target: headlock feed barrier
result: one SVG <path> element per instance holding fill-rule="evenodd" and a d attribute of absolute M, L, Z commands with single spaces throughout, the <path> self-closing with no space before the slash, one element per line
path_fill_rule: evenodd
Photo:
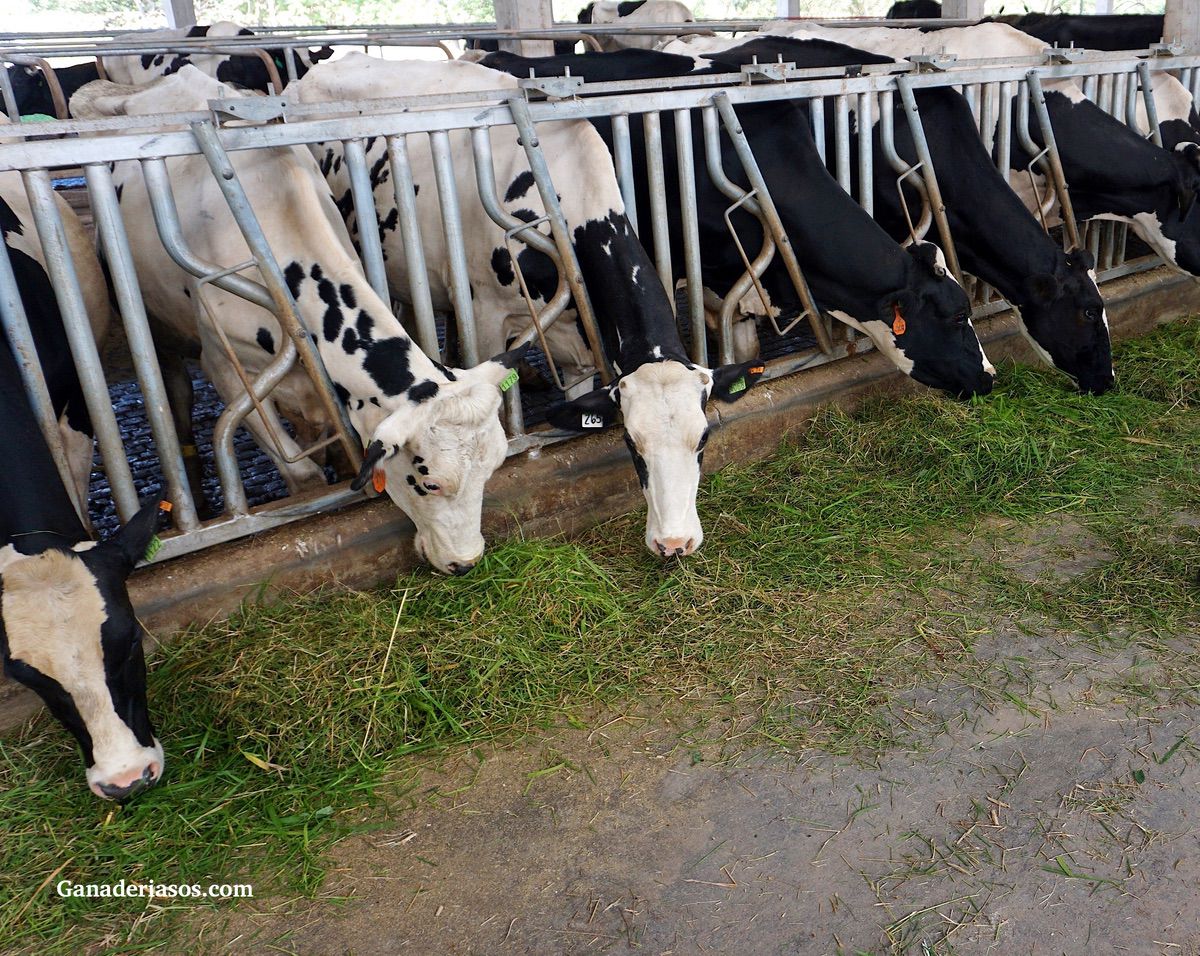
<path fill-rule="evenodd" d="M 1041 89 L 1050 80 L 1075 77 L 1102 109 L 1133 125 L 1139 102 L 1158 136 L 1149 82 L 1155 72 L 1172 71 L 1192 93 L 1200 92 L 1200 56 L 1151 53 L 1074 54 L 998 62 L 923 58 L 859 68 L 798 69 L 783 63 L 753 63 L 732 75 L 595 83 L 571 76 L 522 79 L 519 89 L 414 96 L 336 104 L 296 104 L 285 95 L 213 101 L 205 112 L 0 126 L 0 174 L 19 173 L 29 199 L 118 514 L 125 521 L 136 512 L 139 495 L 53 192 L 55 180 L 81 168 L 100 249 L 107 266 L 175 525 L 160 553 L 176 556 L 339 506 L 359 497 L 344 483 L 250 507 L 234 447 L 234 433 L 253 411 L 270 421 L 267 453 L 285 457 L 282 426 L 270 412 L 268 397 L 290 370 L 303 368 L 320 398 L 328 431 L 299 455 L 335 443 L 357 467 L 363 446 L 334 390 L 229 155 L 242 151 L 341 142 L 350 185 L 348 197 L 359 223 L 377 222 L 366 142 L 384 141 L 407 267 L 408 288 L 390 289 L 378 230 L 359 229 L 356 238 L 366 279 L 386 303 L 401 300 L 414 338 L 427 355 L 471 365 L 481 361 L 463 231 L 463 210 L 479 208 L 502 230 L 530 316 L 518 342 L 542 343 L 545 330 L 573 305 L 603 382 L 612 374 L 558 198 L 580 184 L 553 181 L 537 132 L 556 121 L 605 117 L 612 121 L 614 165 L 630 222 L 641 235 L 653 235 L 656 270 L 669 294 L 682 282 L 687 294 L 676 303 L 693 360 L 706 365 L 734 360 L 733 326 L 740 302 L 764 299 L 759 277 L 778 256 L 804 308 L 795 316 L 770 316 L 775 340 L 765 374 L 782 377 L 871 347 L 869 340 L 819 314 L 754 152 L 738 122 L 739 106 L 770 101 L 806 100 L 817 148 L 840 184 L 871 212 L 875 167 L 883 163 L 920 198 L 905 205 L 911 237 L 938 241 L 949 268 L 972 292 L 975 318 L 1007 307 L 995 291 L 962 274 L 914 93 L 924 88 L 953 87 L 964 93 L 1002 176 L 1036 185 L 1043 209 L 1060 205 L 1064 244 L 1089 246 L 1102 282 L 1161 264 L 1155 255 L 1127 258 L 1125 225 L 1108 222 L 1076 224 Z M 192 277 L 198 322 L 205 322 L 209 286 L 273 312 L 285 335 L 268 367 L 254 380 L 239 367 L 245 391 L 222 411 L 212 433 L 214 463 L 224 501 L 222 514 L 202 522 L 189 482 L 111 171 L 121 160 L 140 163 L 160 240 L 173 261 Z M 182 156 L 202 156 L 252 255 L 245 262 L 208 262 L 187 245 L 165 160 Z M 760 248 L 738 247 L 746 272 L 722 300 L 705 291 L 695 183 L 705 175 L 730 202 L 725 217 L 742 208 L 763 223 Z M 43 430 L 64 477 L 66 457 L 6 247 L 0 242 L 0 316 Z M 449 287 L 450 315 L 439 315 L 433 302 L 410 159 L 418 145 L 432 155 Z M 515 127 L 546 216 L 528 223 L 504 209 L 493 171 L 492 130 Z M 504 411 L 510 455 L 566 438 L 561 433 L 527 429 L 521 387 L 506 391 Z M 521 245 L 545 254 L 557 269 L 557 289 L 540 307 L 528 293 L 516 253 Z M 683 275 L 673 275 L 665 181 L 674 166 L 679 181 Z M 0 61 L 13 63 L 69 49 L 87 54 L 104 46 L 26 41 L 20 51 L 0 48 Z M 630 128 L 639 122 L 644 138 L 649 207 L 637 203 Z M 912 166 L 896 153 L 893 107 L 898 98 L 919 159 Z M 470 161 L 476 188 L 465 195 L 455 183 L 454 165 Z M 471 157 L 453 154 L 450 133 L 468 134 Z M 270 35 L 270 44 L 308 47 L 309 37 Z M 723 167 L 722 136 L 732 145 L 739 169 Z M 246 37 L 211 49 L 246 49 L 265 38 Z M 344 42 L 388 44 L 388 36 L 361 33 Z M 715 316 L 715 353 L 710 358 L 705 309 Z M 663 124 L 673 124 L 675 155 L 663 151 Z M 569 385 L 547 351 L 547 371 L 559 386 Z M 397 30 L 396 46 L 432 39 Z M 872 147 L 873 116 L 879 116 L 880 155 Z M 1028 171 L 1009 171 L 1013 155 L 1024 156 Z M 694 142 L 692 118 L 699 111 L 703 141 Z M 458 358 L 448 355 L 447 338 L 458 340 Z M 147 48 L 124 40 L 117 53 Z M 797 337 L 797 323 L 807 323 L 812 335 Z M 14 94 L 1 70 L 5 101 Z"/>

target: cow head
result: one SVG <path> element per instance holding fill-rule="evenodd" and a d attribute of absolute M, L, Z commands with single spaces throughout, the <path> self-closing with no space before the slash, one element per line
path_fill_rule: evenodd
<path fill-rule="evenodd" d="M 701 465 L 710 430 L 705 409 L 710 396 L 727 403 L 740 399 L 765 369 L 758 361 L 726 366 L 711 370 L 677 361 L 645 363 L 610 385 L 552 409 L 547 418 L 554 426 L 579 432 L 603 428 L 615 423 L 619 411 L 624 423 L 625 439 L 648 506 L 645 542 L 652 554 L 665 558 L 688 555 L 700 547 L 704 535 L 695 506 Z"/>
<path fill-rule="evenodd" d="M 480 529 L 484 485 L 506 457 L 507 441 L 497 413 L 501 402 L 501 387 L 526 349 L 521 347 L 471 369 L 450 371 L 454 379 L 438 386 L 437 393 L 416 403 L 409 401 L 385 418 L 375 429 L 352 489 L 359 490 L 371 481 L 376 490 L 384 490 L 416 525 L 414 546 L 418 556 L 443 573 L 459 575 L 469 572 L 482 556 L 485 543 Z"/>
<path fill-rule="evenodd" d="M 985 355 L 970 319 L 970 303 L 964 291 L 947 271 L 941 251 L 929 242 L 914 242 L 908 248 L 910 258 L 906 265 L 906 286 L 882 297 L 875 305 L 876 319 L 859 321 L 839 311 L 831 313 L 870 337 L 877 349 L 891 359 L 896 366 L 917 381 L 963 398 L 987 394 L 992 387 L 995 370 Z"/>
<path fill-rule="evenodd" d="M 1093 256 L 1087 250 L 1078 249 L 1069 253 L 1059 252 L 1054 273 L 1035 274 L 1025 281 L 1022 300 L 1016 302 L 1024 335 L 1042 359 L 1069 376 L 1082 391 L 1097 394 L 1106 392 L 1114 382 L 1110 335 L 1103 300 L 1096 287 Z"/>
<path fill-rule="evenodd" d="M 88 541 L 70 548 L 52 547 L 35 554 L 23 554 L 11 546 L 0 550 L 0 647 L 6 675 L 37 692 L 53 715 L 77 738 L 86 764 L 86 779 L 93 792 L 105 799 L 123 800 L 159 781 L 164 765 L 163 749 L 154 735 L 147 708 L 143 634 L 128 597 L 126 581 L 135 564 L 143 557 L 153 536 L 158 507 L 154 502 L 144 507 L 116 536 L 98 544 Z"/>

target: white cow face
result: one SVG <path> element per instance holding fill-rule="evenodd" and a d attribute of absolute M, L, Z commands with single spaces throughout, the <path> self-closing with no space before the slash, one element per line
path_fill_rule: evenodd
<path fill-rule="evenodd" d="M 394 502 L 416 525 L 414 544 L 418 556 L 443 573 L 459 575 L 469 572 L 481 557 L 485 546 L 480 526 L 485 483 L 506 458 L 507 442 L 498 414 L 501 397 L 500 384 L 511 371 L 500 361 L 490 361 L 468 371 L 454 370 L 455 381 L 441 385 L 436 396 L 417 404 L 409 402 L 387 417 L 376 429 L 352 488 L 363 488 L 370 480 L 378 491 L 385 489 Z"/>
<path fill-rule="evenodd" d="M 85 542 L 70 549 L 51 548 L 26 556 L 11 546 L 0 549 L 0 650 L 6 674 L 38 693 L 56 718 L 77 738 L 86 764 L 86 779 L 92 791 L 102 798 L 123 800 L 156 783 L 164 767 L 163 749 L 156 738 L 148 715 L 143 634 L 129 601 L 125 581 L 152 538 L 157 509 L 153 502 L 144 508 L 119 534 L 102 543 Z"/>
<path fill-rule="evenodd" d="M 625 438 L 648 505 L 645 544 L 652 554 L 664 558 L 687 556 L 699 548 L 704 538 L 696 503 L 703 453 L 710 433 L 705 409 L 710 396 L 732 403 L 744 395 L 765 368 L 755 361 L 711 370 L 674 361 L 647 363 L 620 378 L 615 384 L 554 408 L 548 418 L 555 426 L 584 431 L 614 423 L 618 410 L 624 419 Z"/>

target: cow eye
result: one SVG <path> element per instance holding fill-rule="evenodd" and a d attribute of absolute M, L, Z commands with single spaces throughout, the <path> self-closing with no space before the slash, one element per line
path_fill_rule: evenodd
<path fill-rule="evenodd" d="M 1085 317 L 1090 321 L 1097 321 L 1099 318 L 1099 310 L 1093 307 L 1085 309 Z"/>
<path fill-rule="evenodd" d="M 424 482 L 423 485 L 425 489 L 432 492 L 436 492 L 442 489 L 439 484 L 432 482 Z"/>

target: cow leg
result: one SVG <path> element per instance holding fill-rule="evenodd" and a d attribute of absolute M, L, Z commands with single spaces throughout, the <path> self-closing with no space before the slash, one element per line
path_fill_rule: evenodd
<path fill-rule="evenodd" d="M 186 358 L 179 351 L 168 346 L 156 348 L 159 364 L 167 393 L 168 402 L 182 453 L 186 479 L 199 517 L 203 520 L 215 517 L 216 511 L 208 501 L 203 488 L 203 469 L 197 446 L 193 424 L 194 390 L 191 376 L 186 364 Z"/>

